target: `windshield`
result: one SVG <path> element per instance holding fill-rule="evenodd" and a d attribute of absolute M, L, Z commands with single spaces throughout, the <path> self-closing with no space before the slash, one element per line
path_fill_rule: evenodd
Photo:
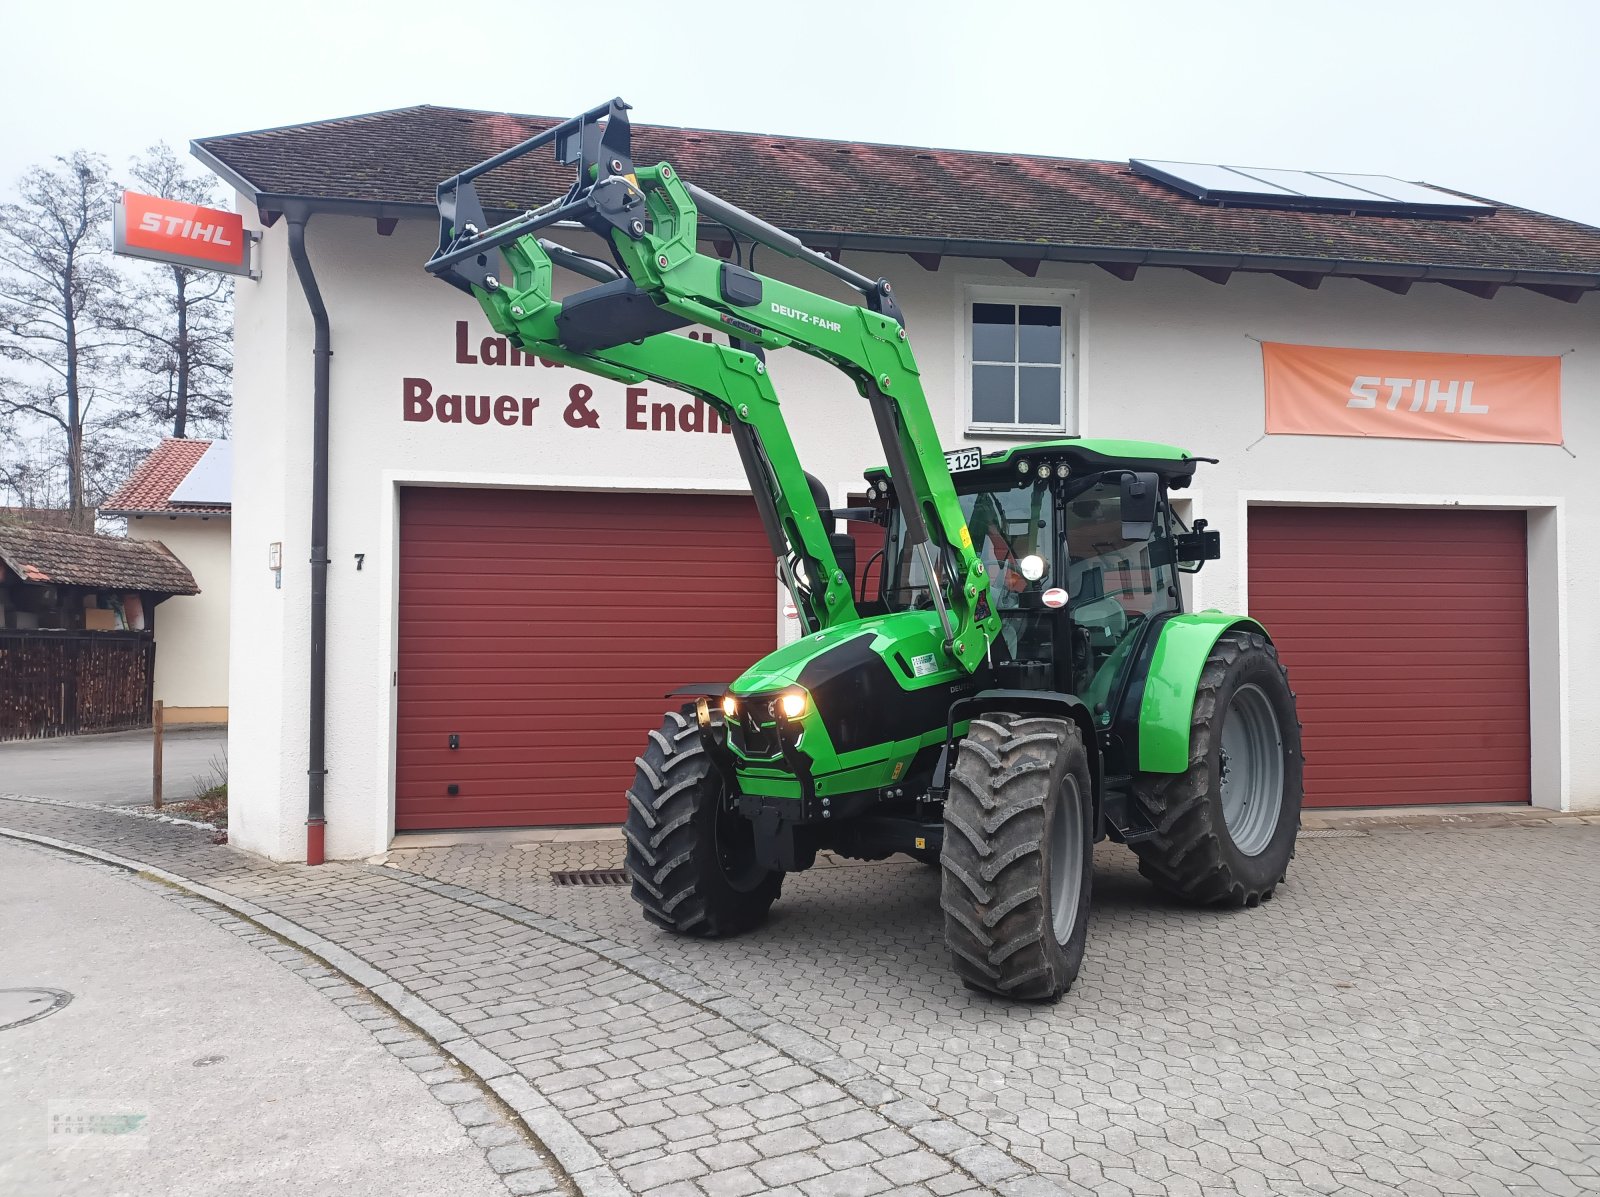
<path fill-rule="evenodd" d="M 1002 612 L 1017 608 L 1022 595 L 1037 594 L 1052 584 L 1055 506 L 1048 482 L 1039 482 L 1032 485 L 1000 490 L 973 491 L 958 495 L 973 545 L 989 575 L 991 604 Z M 931 608 L 927 575 L 920 553 L 906 552 L 904 522 L 896 515 L 891 525 L 884 597 L 889 610 Z M 1021 572 L 1022 559 L 1037 555 L 1043 560 L 1043 576 L 1031 582 Z M 948 564 L 935 557 L 936 565 L 948 575 Z"/>

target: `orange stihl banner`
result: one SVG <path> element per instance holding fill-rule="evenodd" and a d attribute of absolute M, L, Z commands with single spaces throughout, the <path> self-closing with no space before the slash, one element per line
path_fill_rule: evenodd
<path fill-rule="evenodd" d="M 114 249 L 120 254 L 235 274 L 250 274 L 250 235 L 245 229 L 241 215 L 198 205 L 125 191 L 114 207 Z"/>
<path fill-rule="evenodd" d="M 1279 434 L 1561 444 L 1560 358 L 1377 350 L 1263 343 L 1267 434 Z"/>

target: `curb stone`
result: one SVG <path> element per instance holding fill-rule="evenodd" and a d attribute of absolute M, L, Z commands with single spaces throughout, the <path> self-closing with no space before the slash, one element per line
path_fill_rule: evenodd
<path fill-rule="evenodd" d="M 143 808 L 79 802 L 65 799 L 52 799 L 12 793 L 0 793 L 0 800 L 64 807 L 119 815 L 215 832 L 225 830 L 216 824 L 169 815 Z"/>

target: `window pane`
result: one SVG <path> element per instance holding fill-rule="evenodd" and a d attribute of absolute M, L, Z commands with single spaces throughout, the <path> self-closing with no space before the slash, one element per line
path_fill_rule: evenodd
<path fill-rule="evenodd" d="M 1019 368 L 1019 423 L 1028 424 L 1059 425 L 1062 421 L 1061 369 L 1054 367 L 1023 366 Z"/>
<path fill-rule="evenodd" d="M 975 303 L 973 307 L 973 361 L 1007 362 L 1015 361 L 1015 308 L 1010 305 Z"/>
<path fill-rule="evenodd" d="M 974 365 L 973 370 L 972 395 L 972 421 L 981 424 L 1009 424 L 1015 422 L 1015 367 L 984 365 Z"/>
<path fill-rule="evenodd" d="M 1049 306 L 1023 305 L 1020 310 L 1019 347 L 1018 360 L 1025 362 L 1056 363 L 1061 362 L 1062 326 L 1062 313 L 1059 307 Z"/>

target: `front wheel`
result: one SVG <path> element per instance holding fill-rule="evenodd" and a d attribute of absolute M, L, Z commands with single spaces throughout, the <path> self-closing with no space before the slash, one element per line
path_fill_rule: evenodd
<path fill-rule="evenodd" d="M 645 754 L 637 758 L 635 780 L 627 793 L 628 809 L 623 831 L 626 842 L 626 868 L 632 884 L 632 894 L 648 920 L 680 934 L 713 938 L 737 935 L 762 923 L 781 890 L 783 872 L 766 869 L 756 858 L 752 825 L 724 801 L 724 783 L 705 752 L 691 708 L 668 712 L 660 729 L 650 732 Z"/>
<path fill-rule="evenodd" d="M 1130 845 L 1140 859 L 1140 871 L 1164 892 L 1196 904 L 1252 907 L 1273 896 L 1293 857 L 1303 795 L 1303 760 L 1295 698 L 1273 645 L 1258 633 L 1238 629 L 1220 636 L 1204 667 L 1196 693 L 1190 733 L 1190 766 L 1184 774 L 1140 774 L 1135 780 L 1135 793 L 1154 823 L 1156 836 Z"/>
<path fill-rule="evenodd" d="M 1078 975 L 1085 951 L 1092 885 L 1093 797 L 1087 753 L 1080 728 L 1069 720 L 988 712 L 972 720 L 951 773 L 944 813 L 942 905 L 954 969 L 969 987 L 1016 999 L 1054 1001 L 1066 992 Z"/>

